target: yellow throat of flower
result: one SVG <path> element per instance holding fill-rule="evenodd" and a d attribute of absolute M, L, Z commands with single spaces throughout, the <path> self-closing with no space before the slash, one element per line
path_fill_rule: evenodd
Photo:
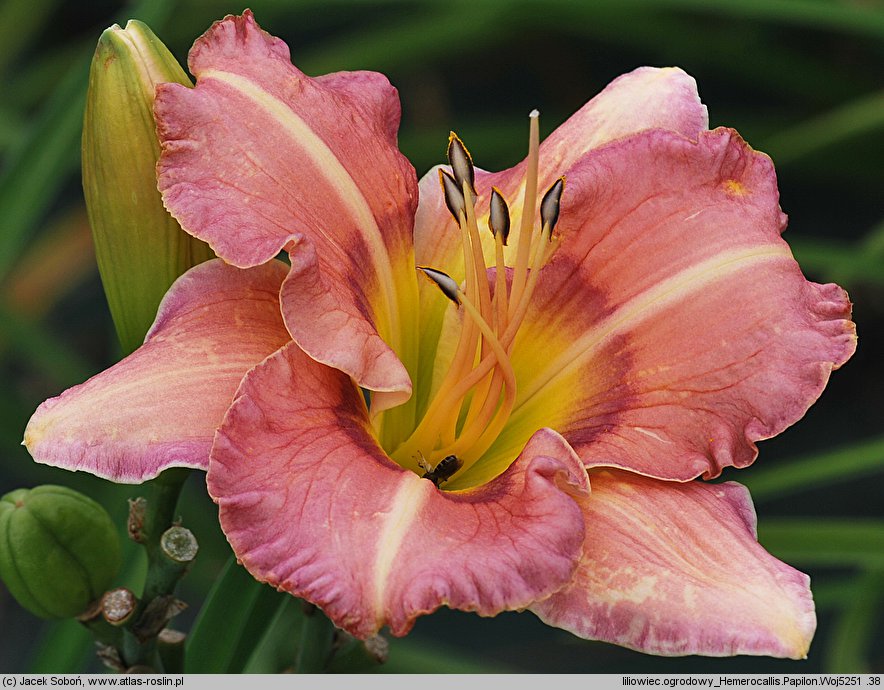
<path fill-rule="evenodd" d="M 492 293 L 476 215 L 475 175 L 471 155 L 454 132 L 449 136 L 448 157 L 453 174 L 440 169 L 440 180 L 446 204 L 460 230 L 466 278 L 461 286 L 444 272 L 428 267 L 418 267 L 462 312 L 456 350 L 446 373 L 413 433 L 391 455 L 398 463 L 423 475 L 439 485 L 478 462 L 495 441 L 509 420 L 516 398 L 516 379 L 510 359 L 517 333 L 524 319 L 542 267 L 551 253 L 552 232 L 558 217 L 560 200 L 564 187 L 564 177 L 559 178 L 545 194 L 540 204 L 540 231 L 534 225 L 537 202 L 539 135 L 538 112 L 530 114 L 529 152 L 527 161 L 526 180 L 515 262 L 509 271 L 503 260 L 510 229 L 510 215 L 506 201 L 495 187 L 490 195 L 488 226 L 495 240 L 494 289 Z"/>

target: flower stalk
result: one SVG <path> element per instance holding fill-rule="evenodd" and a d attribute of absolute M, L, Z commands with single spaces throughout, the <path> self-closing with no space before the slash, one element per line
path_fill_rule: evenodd
<path fill-rule="evenodd" d="M 197 541 L 190 531 L 174 522 L 178 498 L 189 471 L 185 469 L 169 469 L 151 482 L 149 497 L 131 500 L 128 527 L 130 537 L 146 549 L 148 560 L 148 569 L 141 598 L 137 599 L 131 591 L 121 588 L 105 593 L 98 615 L 82 622 L 92 632 L 100 646 L 100 656 L 106 664 L 117 670 L 126 670 L 136 666 L 171 672 L 183 669 L 183 639 L 165 629 L 166 624 L 187 606 L 173 596 L 178 581 L 187 571 L 198 551 Z"/>

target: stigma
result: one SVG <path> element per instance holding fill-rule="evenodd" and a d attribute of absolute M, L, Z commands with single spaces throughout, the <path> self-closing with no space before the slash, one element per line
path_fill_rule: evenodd
<path fill-rule="evenodd" d="M 456 349 L 442 380 L 412 435 L 395 450 L 392 457 L 405 466 L 417 463 L 421 468 L 437 467 L 423 475 L 437 486 L 477 463 L 500 435 L 514 408 L 517 384 L 511 361 L 516 336 L 530 304 L 541 269 L 553 251 L 553 231 L 557 221 L 565 179 L 560 176 L 539 201 L 539 227 L 535 223 L 538 206 L 539 114 L 534 110 L 529 117 L 529 148 L 522 208 L 511 266 L 506 265 L 504 248 L 510 240 L 512 221 L 508 203 L 498 188 L 492 188 L 487 199 L 487 227 L 494 239 L 494 261 L 486 263 L 476 208 L 485 202 L 477 194 L 472 156 L 455 132 L 450 133 L 447 154 L 451 172 L 440 168 L 439 177 L 445 203 L 460 233 L 465 273 L 461 284 L 437 267 L 418 266 L 422 276 L 433 282 L 461 313 Z"/>

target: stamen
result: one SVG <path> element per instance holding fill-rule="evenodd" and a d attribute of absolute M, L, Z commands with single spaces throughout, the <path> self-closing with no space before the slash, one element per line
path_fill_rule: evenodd
<path fill-rule="evenodd" d="M 504 198 L 497 188 L 493 188 L 490 202 L 489 227 L 495 238 L 495 266 L 496 272 L 495 291 L 493 303 L 496 307 L 497 327 L 497 332 L 501 334 L 506 328 L 507 323 L 508 301 L 506 278 L 506 271 L 503 248 L 507 243 L 510 227 L 510 219 L 509 210 Z"/>
<path fill-rule="evenodd" d="M 466 183 L 472 196 L 474 201 L 476 197 L 475 182 L 475 171 L 472 158 L 462 141 L 454 132 L 450 132 L 447 152 L 447 156 L 455 178 L 460 188 Z"/>
<path fill-rule="evenodd" d="M 479 309 L 482 316 L 486 321 L 491 322 L 491 305 L 490 290 L 487 278 L 487 272 L 483 250 L 474 206 L 471 198 L 466 204 L 466 211 L 467 227 L 469 231 L 469 241 L 472 253 L 473 266 L 477 283 L 476 287 L 479 299 Z M 463 189 L 465 196 L 470 192 L 465 182 Z"/>
<path fill-rule="evenodd" d="M 551 230 L 549 224 L 544 224 L 541 233 L 538 248 L 534 255 L 527 282 L 520 302 L 515 307 L 506 331 L 501 339 L 505 347 L 509 347 L 512 343 L 526 313 L 538 279 L 540 274 L 540 270 L 546 258 L 546 247 L 544 240 L 550 238 Z"/>
<path fill-rule="evenodd" d="M 439 440 L 441 433 L 439 423 L 456 418 L 455 410 L 468 393 L 481 381 L 486 377 L 496 362 L 507 388 L 507 396 L 515 396 L 515 376 L 506 351 L 478 310 L 466 296 L 456 286 L 455 281 L 444 273 L 431 268 L 419 267 L 421 271 L 441 289 L 452 300 L 448 292 L 453 285 L 455 289 L 454 294 L 459 304 L 464 308 L 466 318 L 478 327 L 492 352 L 483 358 L 478 365 L 467 374 L 452 381 L 450 385 L 443 384 L 430 404 L 422 420 L 411 436 L 394 451 L 393 456 L 401 464 L 413 462 L 414 453 L 420 453 L 422 448 L 430 449 L 437 457 L 439 453 L 432 450 Z M 447 383 L 450 376 L 446 376 Z"/>
<path fill-rule="evenodd" d="M 449 138 L 448 157 L 452 172 L 440 169 L 440 180 L 446 204 L 460 230 L 464 264 L 463 285 L 444 272 L 428 267 L 418 267 L 454 304 L 463 309 L 457 346 L 444 377 L 414 432 L 391 453 L 401 465 L 411 468 L 438 486 L 479 461 L 492 446 L 510 418 L 516 399 L 516 381 L 510 358 L 518 330 L 525 317 L 544 262 L 556 250 L 551 237 L 558 218 L 566 178 L 559 178 L 544 194 L 538 209 L 539 127 L 537 111 L 531 111 L 529 145 L 518 240 L 510 289 L 504 251 L 511 227 L 510 210 L 501 192 L 494 187 L 490 193 L 488 226 L 495 240 L 495 279 L 493 299 L 487 276 L 487 267 L 476 216 L 475 167 L 463 142 L 452 132 Z M 540 227 L 534 226 L 539 211 Z M 435 467 L 424 456 L 436 461 Z"/>
<path fill-rule="evenodd" d="M 461 185 L 453 178 L 451 174 L 440 168 L 439 173 L 440 180 L 446 205 L 457 223 L 460 224 L 460 217 L 466 213 L 465 206 L 465 201 Z"/>
<path fill-rule="evenodd" d="M 506 246 L 510 230 L 510 218 L 508 206 L 504 198 L 497 188 L 492 188 L 492 193 L 490 202 L 489 227 L 492 233 L 496 238 L 499 234 L 503 245 Z"/>
<path fill-rule="evenodd" d="M 416 267 L 421 271 L 440 288 L 444 295 L 457 305 L 461 304 L 459 296 L 459 287 L 455 281 L 448 275 L 441 271 L 428 267 L 420 267 Z"/>
<path fill-rule="evenodd" d="M 542 224 L 550 226 L 550 240 L 552 236 L 551 232 L 555 225 L 558 219 L 560 210 L 560 203 L 565 184 L 565 178 L 563 175 L 553 184 L 545 194 L 541 202 L 540 212 Z"/>
<path fill-rule="evenodd" d="M 515 399 L 516 387 L 515 375 L 507 353 L 496 336 L 481 315 L 476 307 L 461 295 L 461 303 L 466 312 L 474 321 L 479 328 L 497 361 L 498 370 L 503 377 L 503 382 L 506 387 L 507 399 Z M 469 439 L 464 439 L 465 429 L 464 434 L 455 442 L 454 447 L 461 448 L 468 448 L 470 444 Z M 472 387 L 473 383 L 461 393 L 456 400 L 462 398 Z M 463 388 L 464 380 L 455 389 Z M 456 451 L 446 449 L 445 454 Z"/>
<path fill-rule="evenodd" d="M 503 248 L 509 233 L 510 220 L 508 207 L 500 191 L 493 187 L 490 204 L 489 227 L 495 238 L 495 291 L 491 306 L 491 313 L 494 319 L 494 328 L 496 335 L 505 331 L 507 325 L 508 297 L 507 293 L 506 270 Z M 477 424 L 486 425 L 497 407 L 503 383 L 500 371 L 495 371 L 492 377 L 487 377 L 472 398 L 461 432 L 462 436 L 467 434 L 467 430 Z"/>
<path fill-rule="evenodd" d="M 456 350 L 438 390 L 445 390 L 451 387 L 471 371 L 473 367 L 480 336 L 478 329 L 471 319 L 463 319 Z M 465 273 L 465 286 L 464 293 L 471 298 L 475 296 L 477 280 L 467 222 L 464 214 L 460 214 L 459 223 L 461 235 Z M 446 420 L 440 433 L 445 443 L 453 442 L 456 432 L 457 420 L 455 414 L 451 419 Z"/>

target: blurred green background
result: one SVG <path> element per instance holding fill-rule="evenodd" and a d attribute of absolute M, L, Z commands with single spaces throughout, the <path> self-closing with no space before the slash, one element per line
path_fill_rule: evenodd
<path fill-rule="evenodd" d="M 420 174 L 443 158 L 449 129 L 457 130 L 482 168 L 499 170 L 524 156 L 527 112 L 539 107 L 544 135 L 618 75 L 640 65 L 679 65 L 696 78 L 712 124 L 734 126 L 755 148 L 771 154 L 778 168 L 782 206 L 791 218 L 786 236 L 810 279 L 840 282 L 851 292 L 860 339 L 858 353 L 832 380 L 821 400 L 795 428 L 761 445 L 761 456 L 752 468 L 723 475 L 749 484 L 757 504 L 761 541 L 772 553 L 812 575 L 820 625 L 808 660 L 656 658 L 577 638 L 543 625 L 529 613 L 486 619 L 445 610 L 420 620 L 409 638 L 392 641 L 389 671 L 682 672 L 884 672 L 884 356 L 884 5 L 876 0 L 641 0 L 461 1 L 257 0 L 250 5 L 264 28 L 289 42 L 295 62 L 310 75 L 343 69 L 381 69 L 400 90 L 403 112 L 400 143 Z M 39 402 L 103 369 L 120 356 L 98 277 L 79 182 L 79 140 L 89 61 L 100 31 L 132 17 L 147 22 L 183 63 L 190 43 L 214 21 L 245 6 L 219 0 L 72 3 L 55 0 L 4 0 L 0 5 L 0 363 L 3 385 L 0 401 L 0 493 L 41 483 L 67 483 L 104 503 L 123 527 L 127 500 L 140 490 L 35 465 L 20 444 L 25 423 Z M 24 612 L 0 585 L 0 672 L 98 670 L 87 634 L 74 623 L 44 623 Z M 203 546 L 196 566 L 178 591 L 191 607 L 177 622 L 186 628 L 229 555 L 199 473 L 188 481 L 180 512 Z M 141 553 L 129 548 L 131 567 L 119 581 L 138 583 Z"/>

